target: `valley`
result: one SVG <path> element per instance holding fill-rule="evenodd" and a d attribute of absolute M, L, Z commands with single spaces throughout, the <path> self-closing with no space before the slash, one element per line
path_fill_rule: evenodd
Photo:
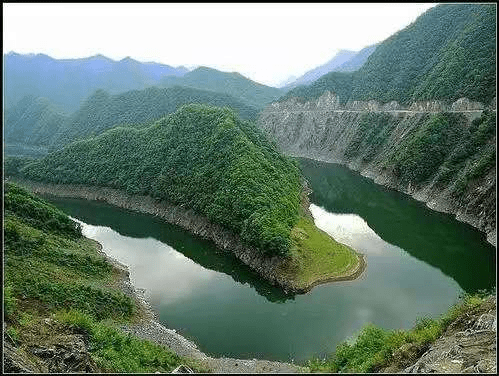
<path fill-rule="evenodd" d="M 361 21 L 366 5 L 351 12 L 343 31 L 311 32 L 323 24 L 321 16 L 343 11 L 334 5 L 311 17 L 315 22 L 306 27 L 305 14 L 319 3 L 301 9 L 299 22 L 279 28 L 291 6 L 269 22 L 275 9 L 238 15 L 222 5 L 218 14 L 207 8 L 200 18 L 192 17 L 201 5 L 176 18 L 177 7 L 142 4 L 134 12 L 157 9 L 143 18 L 149 23 L 138 27 L 114 28 L 89 42 L 102 20 L 87 16 L 95 24 L 70 46 L 92 45 L 93 51 L 72 54 L 68 44 L 52 57 L 44 48 L 60 39 L 46 36 L 44 26 L 29 37 L 45 36 L 41 51 L 4 53 L 3 166 L 4 367 L 8 372 L 205 373 L 251 373 L 496 372 L 497 181 L 496 38 L 496 4 L 434 4 L 382 40 L 362 39 L 364 44 L 353 46 L 351 36 L 379 32 L 381 19 L 372 15 Z M 117 47 L 126 39 L 126 55 L 107 49 L 98 52 L 101 39 Z M 253 79 L 274 71 L 273 82 L 283 82 L 280 88 Z M 172 64 L 186 51 L 199 54 L 196 60 Z M 291 66 L 314 55 L 317 61 L 293 72 Z M 386 5 L 387 25 L 395 22 L 396 5 Z M 272 35 L 259 33 L 272 23 Z M 113 14 L 108 24 L 124 21 Z M 18 29 L 7 36 L 24 34 Z M 294 58 L 282 60 L 291 51 Z"/>

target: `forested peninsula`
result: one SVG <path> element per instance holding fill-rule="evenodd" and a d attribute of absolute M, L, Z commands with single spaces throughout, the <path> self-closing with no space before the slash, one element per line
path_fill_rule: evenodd
<path fill-rule="evenodd" d="M 69 185 L 79 185 L 113 189 L 125 194 L 152 198 L 157 202 L 168 203 L 191 211 L 193 215 L 199 216 L 233 234 L 244 251 L 236 254 L 240 259 L 273 283 L 280 285 L 288 291 L 306 291 L 319 282 L 358 276 L 364 265 L 363 258 L 351 249 L 335 241 L 323 232 L 316 228 L 308 211 L 306 184 L 296 163 L 281 153 L 251 121 L 242 120 L 232 109 L 193 104 L 185 106 L 149 126 L 139 127 L 116 127 L 96 137 L 75 142 L 21 168 L 18 176 L 31 181 Z"/>

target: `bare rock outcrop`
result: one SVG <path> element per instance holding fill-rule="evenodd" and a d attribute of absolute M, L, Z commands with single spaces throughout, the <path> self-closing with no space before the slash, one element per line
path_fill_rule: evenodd
<path fill-rule="evenodd" d="M 454 321 L 440 338 L 413 364 L 403 370 L 403 373 L 497 373 L 497 328 L 496 305 L 496 296 L 491 296 L 482 309 L 474 314 L 465 314 Z"/>

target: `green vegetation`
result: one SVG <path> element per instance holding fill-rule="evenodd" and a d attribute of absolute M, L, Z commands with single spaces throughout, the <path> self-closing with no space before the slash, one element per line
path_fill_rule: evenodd
<path fill-rule="evenodd" d="M 312 218 L 302 216 L 292 230 L 291 235 L 292 244 L 290 252 L 291 256 L 286 264 L 280 268 L 279 273 L 286 276 L 288 280 L 292 280 L 295 286 L 299 288 L 306 289 L 319 282 L 330 281 L 351 275 L 353 270 L 357 270 L 360 261 L 358 255 L 349 247 L 337 242 L 324 232 L 320 230 L 315 226 Z"/>
<path fill-rule="evenodd" d="M 396 125 L 394 117 L 386 113 L 363 113 L 356 133 L 347 147 L 345 152 L 345 156 L 350 159 L 362 154 L 362 158 L 364 162 L 370 161 L 377 153 L 380 148 L 388 139 Z"/>
<path fill-rule="evenodd" d="M 496 7 L 492 4 L 441 4 L 430 9 L 409 26 L 380 43 L 363 66 L 353 73 L 344 73 L 332 72 L 323 76 L 308 86 L 296 87 L 279 100 L 285 100 L 291 97 L 300 97 L 307 100 L 317 98 L 326 90 L 335 92 L 343 103 L 352 100 L 377 100 L 384 102 L 395 100 L 404 104 L 412 101 L 436 99 L 454 101 L 462 97 L 488 104 L 496 94 L 495 88 L 496 78 Z"/>
<path fill-rule="evenodd" d="M 83 103 L 78 111 L 70 116 L 61 115 L 45 98 L 26 97 L 10 110 L 6 112 L 5 123 L 6 153 L 11 154 L 37 156 L 47 154 L 47 148 L 54 150 L 74 141 L 91 137 L 97 135 L 115 126 L 143 126 L 161 118 L 167 114 L 174 112 L 178 107 L 188 103 L 202 103 L 217 106 L 227 106 L 233 108 L 242 118 L 247 120 L 256 118 L 257 112 L 256 108 L 226 94 L 185 87 L 160 88 L 152 87 L 142 90 L 134 90 L 122 94 L 112 95 L 102 90 L 98 90 Z"/>
<path fill-rule="evenodd" d="M 394 357 L 394 352 L 406 343 L 420 348 L 433 342 L 441 336 L 450 323 L 464 313 L 475 309 L 483 303 L 485 297 L 477 293 L 477 295 L 466 295 L 462 301 L 454 306 L 438 319 L 424 318 L 418 321 L 412 329 L 406 331 L 402 330 L 386 330 L 369 323 L 364 326 L 354 341 L 347 341 L 338 345 L 334 354 L 323 360 L 315 359 L 309 362 L 310 369 L 314 372 L 336 372 L 359 373 L 374 372 L 389 365 Z"/>
<path fill-rule="evenodd" d="M 22 171 L 30 179 L 56 183 L 107 186 L 124 190 L 131 194 L 148 194 L 158 199 L 184 205 L 239 234 L 243 241 L 260 249 L 271 255 L 287 255 L 290 247 L 290 231 L 297 221 L 301 190 L 300 172 L 296 164 L 278 152 L 276 148 L 253 123 L 242 120 L 231 110 L 199 105 L 188 105 L 150 126 L 138 128 L 114 128 L 93 139 L 76 142 L 63 149 L 25 167 Z"/>
<path fill-rule="evenodd" d="M 20 174 L 20 170 L 26 165 L 34 161 L 34 159 L 30 157 L 8 156 L 6 156 L 4 160 L 3 170 L 5 176 L 15 176 Z"/>
<path fill-rule="evenodd" d="M 470 125 L 464 114 L 446 112 L 433 114 L 422 114 L 411 118 L 410 130 L 398 135 L 394 134 L 397 118 L 384 113 L 368 113 L 362 114 L 359 125 L 345 151 L 345 157 L 349 160 L 369 162 L 382 155 L 383 159 L 375 161 L 382 168 L 392 172 L 403 185 L 419 186 L 431 182 L 443 188 L 449 187 L 452 194 L 457 198 L 463 197 L 473 182 L 484 177 L 495 169 L 496 153 L 495 147 L 496 117 L 494 112 L 484 110 L 481 116 L 473 120 Z M 386 144 L 389 138 L 394 141 L 389 148 Z M 388 154 L 380 154 L 380 150 L 385 150 Z M 397 141 L 394 137 L 400 137 Z"/>
<path fill-rule="evenodd" d="M 8 326 L 7 333 L 21 347 L 25 340 L 31 340 L 34 332 L 39 333 L 44 319 L 52 315 L 60 323 L 83 330 L 88 336 L 91 356 L 103 370 L 111 372 L 149 372 L 158 371 L 167 372 L 181 364 L 188 364 L 194 368 L 200 369 L 190 361 L 180 358 L 163 347 L 120 332 L 116 325 L 136 319 L 139 313 L 133 300 L 114 287 L 120 275 L 97 250 L 95 242 L 81 236 L 80 226 L 56 208 L 13 183 L 6 183 L 4 199 L 5 205 L 4 228 L 4 318 Z"/>
<path fill-rule="evenodd" d="M 68 122 L 69 118 L 63 112 L 59 110 L 46 98 L 38 98 L 30 95 L 25 97 L 14 106 L 10 108 L 6 109 L 4 120 L 4 135 L 6 143 L 11 144 L 46 146 L 50 143 L 55 134 Z"/>
<path fill-rule="evenodd" d="M 338 95 L 339 99 L 342 104 L 346 103 L 351 96 L 354 77 L 353 73 L 339 72 L 331 72 L 323 76 L 322 76 L 311 84 L 307 86 L 303 85 L 298 86 L 288 92 L 278 100 L 280 101 L 284 101 L 290 98 L 296 97 L 305 100 L 315 99 L 321 96 L 326 91 L 334 92 Z"/>
<path fill-rule="evenodd" d="M 467 122 L 462 115 L 451 113 L 440 113 L 422 118 L 418 127 L 414 127 L 414 131 L 405 135 L 383 162 L 385 167 L 392 169 L 395 175 L 404 183 L 418 184 L 435 179 L 437 184 L 447 185 L 453 180 L 452 190 L 456 196 L 462 195 L 471 182 L 486 175 L 491 169 L 495 168 L 495 138 L 496 126 L 495 113 L 484 111 L 481 117 L 473 121 L 470 127 L 466 126 Z M 363 149 L 352 147 L 350 154 L 354 155 L 353 151 Z"/>
<path fill-rule="evenodd" d="M 399 177 L 401 181 L 406 183 L 411 182 L 420 183 L 428 179 L 438 168 L 444 162 L 449 150 L 456 146 L 464 127 L 463 115 L 459 115 L 451 113 L 439 113 L 430 116 L 428 120 L 412 134 L 408 135 L 397 144 L 397 149 L 389 158 L 393 166 L 395 175 Z"/>
<path fill-rule="evenodd" d="M 186 361 L 170 351 L 165 351 L 164 347 L 149 341 L 140 339 L 129 334 L 124 333 L 116 328 L 101 322 L 97 322 L 92 316 L 76 310 L 71 310 L 67 311 L 58 311 L 55 316 L 57 320 L 70 326 L 85 330 L 90 335 L 90 350 L 94 359 L 101 368 L 109 372 L 123 372 L 130 373 L 139 372 L 143 373 L 166 372 L 170 372 L 180 364 L 186 364 Z M 195 369 L 200 369 L 191 361 L 187 361 Z"/>
<path fill-rule="evenodd" d="M 142 125 L 159 119 L 167 114 L 175 112 L 182 105 L 192 103 L 200 103 L 222 107 L 227 106 L 234 109 L 243 119 L 254 119 L 257 113 L 257 109 L 229 95 L 205 90 L 175 86 L 177 87 L 159 89 L 155 87 L 127 92 L 122 94 L 111 95 L 101 89 L 97 91 L 83 103 L 79 110 L 71 116 L 71 121 L 65 124 L 53 138 L 51 146 L 58 147 L 76 140 L 100 134 L 106 130 L 118 125 L 124 126 L 131 125 Z"/>

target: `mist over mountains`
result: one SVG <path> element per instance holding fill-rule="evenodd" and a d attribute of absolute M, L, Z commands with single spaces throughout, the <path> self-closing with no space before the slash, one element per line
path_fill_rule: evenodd
<path fill-rule="evenodd" d="M 78 109 L 82 101 L 98 89 L 102 89 L 114 94 L 131 90 L 141 89 L 157 84 L 160 78 L 166 75 L 181 76 L 188 72 L 183 66 L 175 68 L 168 65 L 156 63 L 142 63 L 130 58 L 125 58 L 119 61 L 115 61 L 104 56 L 100 55 L 77 59 L 56 59 L 43 54 L 29 54 L 25 55 L 11 52 L 4 55 L 4 95 L 6 108 L 13 106 L 26 95 L 45 97 L 66 112 L 72 112 Z"/>

